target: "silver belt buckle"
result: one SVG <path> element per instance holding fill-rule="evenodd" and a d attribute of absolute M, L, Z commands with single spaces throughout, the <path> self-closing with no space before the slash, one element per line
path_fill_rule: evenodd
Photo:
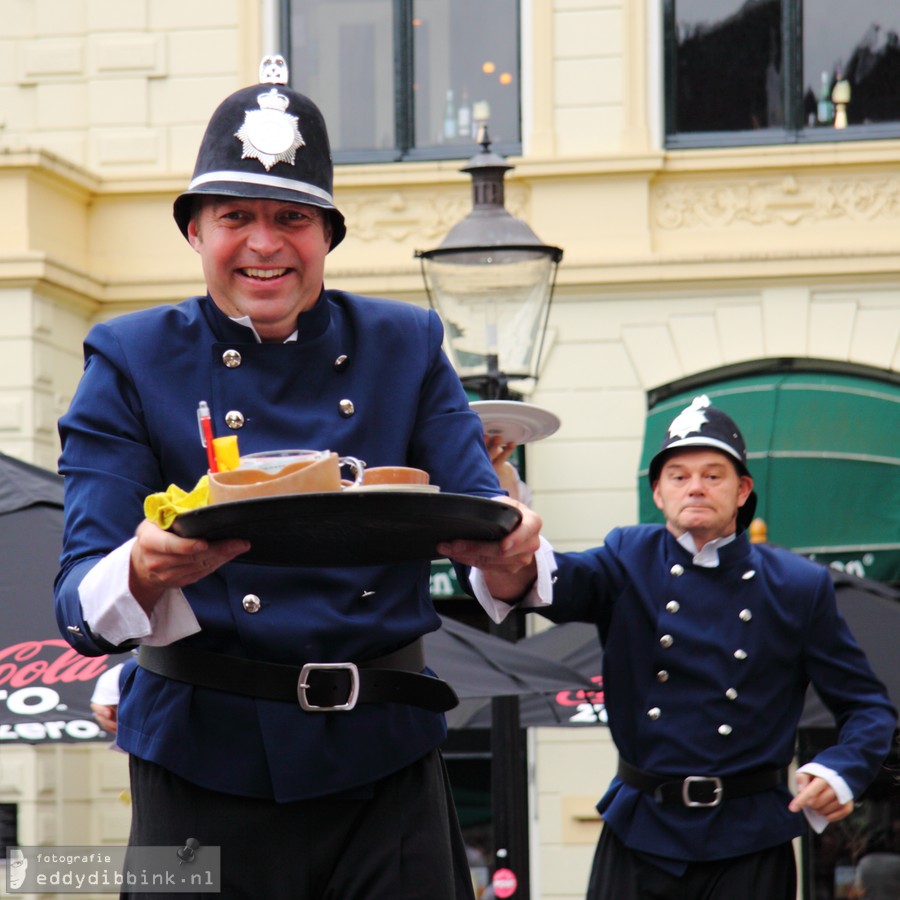
<path fill-rule="evenodd" d="M 722 779 L 719 777 L 705 776 L 688 776 L 683 780 L 682 787 L 682 801 L 686 807 L 700 807 L 709 808 L 718 806 L 722 803 L 723 788 Z M 695 801 L 690 798 L 690 785 L 698 782 L 711 782 L 714 786 L 714 799 L 710 801 Z"/>
<path fill-rule="evenodd" d="M 355 708 L 358 700 L 360 688 L 359 673 L 358 667 L 352 661 L 342 663 L 308 663 L 303 666 L 298 681 L 297 690 L 299 705 L 304 711 L 317 712 L 349 711 Z M 347 670 L 350 675 L 350 690 L 347 700 L 343 703 L 330 706 L 320 706 L 312 704 L 307 700 L 306 692 L 309 687 L 308 680 L 309 674 L 316 670 Z"/>

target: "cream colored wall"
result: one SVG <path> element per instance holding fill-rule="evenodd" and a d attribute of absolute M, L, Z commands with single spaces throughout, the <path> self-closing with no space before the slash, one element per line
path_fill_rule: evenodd
<path fill-rule="evenodd" d="M 635 479 L 648 388 L 713 366 L 761 357 L 811 355 L 900 370 L 900 175 L 896 174 L 900 141 L 664 153 L 660 146 L 660 4 L 652 0 L 523 0 L 523 153 L 507 180 L 507 207 L 530 223 L 544 241 L 564 247 L 545 369 L 533 400 L 562 416 L 560 432 L 527 450 L 528 477 L 548 535 L 561 550 L 595 545 L 612 525 L 632 523 L 638 514 Z M 199 265 L 171 220 L 171 201 L 188 180 L 204 124 L 221 97 L 255 78 L 264 35 L 271 35 L 272 0 L 0 0 L 0 252 L 0 451 L 55 469 L 58 450 L 54 421 L 67 406 L 80 372 L 80 342 L 92 322 L 135 308 L 179 299 L 202 290 Z M 470 184 L 456 162 L 343 166 L 336 172 L 336 194 L 351 232 L 326 266 L 329 285 L 424 303 L 415 250 L 433 247 L 470 208 Z M 539 730 L 534 738 L 536 883 L 544 900 L 582 897 L 598 825 L 589 815 L 616 765 L 607 731 Z M 24 803 L 22 842 L 42 840 L 48 802 L 83 841 L 101 843 L 128 830 L 114 792 L 123 775 L 104 748 L 0 748 L 0 798 Z M 73 765 L 78 778 L 49 778 Z M 18 785 L 33 785 L 37 800 L 26 798 Z M 75 783 L 93 785 L 90 804 Z"/>
<path fill-rule="evenodd" d="M 111 750 L 107 746 L 66 744 L 37 746 L 3 746 L 0 750 L 0 802 L 18 804 L 19 841 L 21 846 L 82 847 L 122 846 L 126 842 L 130 823 L 130 808 L 128 796 L 128 767 L 126 754 Z M 5 866 L 0 866 L 0 887 L 5 891 Z M 28 900 L 60 894 L 20 895 Z M 93 900 L 100 900 L 109 894 L 96 894 Z M 85 900 L 91 900 L 91 895 L 84 894 Z"/>

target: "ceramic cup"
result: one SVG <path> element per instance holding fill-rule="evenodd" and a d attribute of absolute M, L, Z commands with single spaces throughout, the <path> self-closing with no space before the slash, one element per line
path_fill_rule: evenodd
<path fill-rule="evenodd" d="M 363 486 L 382 485 L 428 485 L 430 480 L 429 473 L 417 468 L 398 466 L 379 466 L 365 469 L 362 482 Z"/>

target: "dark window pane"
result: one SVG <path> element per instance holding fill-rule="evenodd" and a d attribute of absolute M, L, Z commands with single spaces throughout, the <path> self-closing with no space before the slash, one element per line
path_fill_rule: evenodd
<path fill-rule="evenodd" d="M 849 89 L 849 101 L 845 106 L 846 124 L 855 125 L 900 121 L 900 2 L 896 0 L 855 0 L 851 3 L 841 0 L 803 0 L 803 69 L 806 123 L 821 128 L 844 124 L 831 98 L 835 84 L 843 79 Z M 809 115 L 814 104 L 815 118 Z"/>
<path fill-rule="evenodd" d="M 675 53 L 674 64 L 675 92 L 674 128 L 675 132 L 742 131 L 784 126 L 785 121 L 784 106 L 784 67 L 782 63 L 782 0 L 674 0 Z"/>
<path fill-rule="evenodd" d="M 310 96 L 322 110 L 327 123 L 333 151 L 390 149 L 396 147 L 394 105 L 394 38 L 391 0 L 305 0 L 292 3 L 290 18 L 291 57 L 289 61 L 291 87 Z"/>
<path fill-rule="evenodd" d="M 494 145 L 516 144 L 520 141 L 519 0 L 291 0 L 285 3 L 292 87 L 314 98 L 326 117 L 334 153 L 337 160 L 464 157 L 470 154 L 475 140 L 474 111 L 488 109 Z"/>
<path fill-rule="evenodd" d="M 520 85 L 518 54 L 518 0 L 415 0 L 413 21 L 415 100 L 415 140 L 417 148 L 438 145 L 472 145 L 474 141 L 473 112 L 479 109 L 478 104 L 487 104 L 490 116 L 490 134 L 495 143 L 519 141 L 519 107 Z"/>
<path fill-rule="evenodd" d="M 0 803 L 0 859 L 6 859 L 6 852 L 8 847 L 17 846 L 19 842 L 17 833 L 18 815 L 18 808 L 16 804 L 12 803 Z"/>

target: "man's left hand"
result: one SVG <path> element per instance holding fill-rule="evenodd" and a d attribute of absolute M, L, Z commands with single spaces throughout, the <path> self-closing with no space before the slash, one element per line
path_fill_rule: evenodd
<path fill-rule="evenodd" d="M 499 542 L 467 541 L 462 540 L 438 545 L 438 552 L 459 563 L 480 569 L 484 575 L 486 587 L 496 599 L 515 600 L 522 596 L 530 587 L 537 575 L 535 553 L 540 546 L 541 518 L 527 506 L 509 497 L 498 497 L 497 501 L 513 506 L 521 512 L 522 520 L 518 527 Z"/>
<path fill-rule="evenodd" d="M 846 803 L 842 804 L 829 784 L 820 777 L 801 772 L 796 777 L 798 788 L 798 792 L 789 805 L 789 811 L 798 812 L 805 808 L 815 811 L 827 819 L 831 823 L 841 820 L 847 816 L 853 811 L 854 803 L 852 799 Z"/>

